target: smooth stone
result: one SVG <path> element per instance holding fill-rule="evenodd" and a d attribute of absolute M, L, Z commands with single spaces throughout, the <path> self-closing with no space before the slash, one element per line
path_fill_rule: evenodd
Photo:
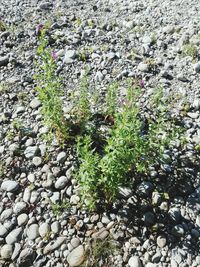
<path fill-rule="evenodd" d="M 42 160 L 41 157 L 35 156 L 37 157 L 33 157 L 32 161 L 33 165 L 35 165 L 37 167 L 41 165 L 42 164 Z"/>
<path fill-rule="evenodd" d="M 128 263 L 130 267 L 142 267 L 140 259 L 138 256 L 133 256 L 129 259 Z"/>
<path fill-rule="evenodd" d="M 50 227 L 48 223 L 45 222 L 43 223 L 39 226 L 39 233 L 42 238 L 44 238 L 50 231 Z"/>
<path fill-rule="evenodd" d="M 19 227 L 20 226 L 25 225 L 28 221 L 28 215 L 25 213 L 20 214 L 17 218 L 17 222 Z"/>
<path fill-rule="evenodd" d="M 24 154 L 27 159 L 31 159 L 35 156 L 39 154 L 40 150 L 39 150 L 38 146 L 30 146 L 26 148 L 24 152 Z"/>
<path fill-rule="evenodd" d="M 79 266 L 83 263 L 84 259 L 84 249 L 82 245 L 79 245 L 79 246 L 71 251 L 67 258 L 67 261 L 70 266 L 71 267 L 75 267 Z"/>
<path fill-rule="evenodd" d="M 10 218 L 11 217 L 13 213 L 13 209 L 11 208 L 7 209 L 5 209 L 1 214 L 0 219 L 1 221 L 5 221 L 5 220 Z"/>
<path fill-rule="evenodd" d="M 119 187 L 119 196 L 123 198 L 127 198 L 131 197 L 133 193 L 131 189 L 126 187 Z"/>
<path fill-rule="evenodd" d="M 157 239 L 157 245 L 161 248 L 163 248 L 165 246 L 167 241 L 165 237 L 161 236 L 158 236 Z"/>
<path fill-rule="evenodd" d="M 6 243 L 10 245 L 11 245 L 17 242 L 18 241 L 20 236 L 22 232 L 22 228 L 20 227 L 18 228 L 17 228 L 11 231 L 6 237 Z"/>
<path fill-rule="evenodd" d="M 138 69 L 138 70 L 144 72 L 148 72 L 149 68 L 149 65 L 142 62 L 140 64 L 139 62 Z"/>
<path fill-rule="evenodd" d="M 74 50 L 66 50 L 64 58 L 63 62 L 64 60 L 64 63 L 70 63 L 74 62 L 74 60 L 76 56 L 76 51 Z"/>
<path fill-rule="evenodd" d="M 17 257 L 19 254 L 21 250 L 21 244 L 17 243 L 15 243 L 14 248 L 14 249 L 11 259 L 14 261 Z"/>
<path fill-rule="evenodd" d="M 76 195 L 72 195 L 70 199 L 70 203 L 73 205 L 77 205 L 79 203 L 80 199 L 80 197 Z"/>
<path fill-rule="evenodd" d="M 57 157 L 57 162 L 61 163 L 60 164 L 64 163 L 65 159 L 66 161 L 67 155 L 65 152 L 60 152 Z"/>
<path fill-rule="evenodd" d="M 6 244 L 1 248 L 0 255 L 1 253 L 1 258 L 4 259 L 11 259 L 12 253 L 13 253 L 13 249 L 12 245 L 8 244 Z"/>
<path fill-rule="evenodd" d="M 36 98 L 35 98 L 30 102 L 30 106 L 32 109 L 36 109 L 41 106 L 41 102 Z"/>
<path fill-rule="evenodd" d="M 55 188 L 60 190 L 61 189 L 65 188 L 69 181 L 69 180 L 66 176 L 62 176 L 59 178 L 58 179 L 55 183 Z"/>
<path fill-rule="evenodd" d="M 139 186 L 138 185 L 137 192 L 138 194 L 144 196 L 150 196 L 154 188 L 153 184 L 147 181 L 142 182 Z"/>
<path fill-rule="evenodd" d="M 51 226 L 51 231 L 54 233 L 58 233 L 60 231 L 61 227 L 59 222 L 57 221 L 56 221 L 52 223 Z"/>
<path fill-rule="evenodd" d="M 174 221 L 175 222 L 179 223 L 181 219 L 181 212 L 179 208 L 173 207 L 175 208 L 170 208 L 168 212 L 170 219 Z"/>
<path fill-rule="evenodd" d="M 29 240 L 35 240 L 39 235 L 39 228 L 38 224 L 33 224 L 31 225 L 30 225 L 27 231 L 27 236 Z"/>
<path fill-rule="evenodd" d="M 78 247 L 80 244 L 80 239 L 76 237 L 74 238 L 72 238 L 71 243 L 71 244 L 73 247 L 74 248 Z"/>
<path fill-rule="evenodd" d="M 1 185 L 1 189 L 6 191 L 9 192 L 14 192 L 19 188 L 19 184 L 15 181 L 11 180 L 5 180 L 7 181 L 3 181 Z"/>
<path fill-rule="evenodd" d="M 48 243 L 44 248 L 43 252 L 44 254 L 48 254 L 49 252 L 53 251 L 62 245 L 67 239 L 67 237 L 58 237 L 55 241 Z"/>
<path fill-rule="evenodd" d="M 198 63 L 194 64 L 194 69 L 196 73 L 199 73 L 200 71 L 200 62 L 196 62 Z"/>
<path fill-rule="evenodd" d="M 7 56 L 1 56 L 0 59 L 0 68 L 2 66 L 6 66 L 9 62 L 9 57 Z"/>
<path fill-rule="evenodd" d="M 175 225 L 172 229 L 172 234 L 178 237 L 183 237 L 185 233 L 183 226 L 180 224 L 179 225 Z"/>
<path fill-rule="evenodd" d="M 15 214 L 19 214 L 20 213 L 26 209 L 27 205 L 25 202 L 21 201 L 22 202 L 17 202 L 14 207 L 13 210 L 13 211 Z"/>
<path fill-rule="evenodd" d="M 144 221 L 145 225 L 149 226 L 154 224 L 155 219 L 155 215 L 151 212 L 146 212 L 144 215 Z"/>
<path fill-rule="evenodd" d="M 0 237 L 3 237 L 7 235 L 8 231 L 4 225 L 0 223 Z"/>

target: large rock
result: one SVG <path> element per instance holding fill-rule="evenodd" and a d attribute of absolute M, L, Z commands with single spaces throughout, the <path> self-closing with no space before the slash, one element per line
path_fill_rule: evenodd
<path fill-rule="evenodd" d="M 82 245 L 79 246 L 70 252 L 70 253 L 67 258 L 67 262 L 68 262 L 70 267 L 75 267 L 79 266 L 83 263 L 84 259 L 84 249 Z"/>
<path fill-rule="evenodd" d="M 15 181 L 11 180 L 8 180 L 4 181 L 1 185 L 1 189 L 4 190 L 8 192 L 12 192 L 16 191 L 19 187 L 19 184 Z"/>

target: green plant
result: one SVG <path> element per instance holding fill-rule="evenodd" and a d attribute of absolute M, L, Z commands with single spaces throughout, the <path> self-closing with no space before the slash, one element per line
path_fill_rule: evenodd
<path fill-rule="evenodd" d="M 117 247 L 113 240 L 112 240 L 108 238 L 103 240 L 100 239 L 96 239 L 88 245 L 88 248 L 85 255 L 85 260 L 83 264 L 82 263 L 82 267 L 96 267 L 100 266 L 99 263 L 101 261 L 105 267 L 109 267 L 113 266 L 110 256 L 116 251 L 117 251 Z"/>
<path fill-rule="evenodd" d="M 68 123 L 64 117 L 64 113 L 62 107 L 62 103 L 60 97 L 62 95 L 61 84 L 60 80 L 56 73 L 55 53 L 51 52 L 51 50 L 48 46 L 48 40 L 45 34 L 45 29 L 42 29 L 40 34 L 39 41 L 39 45 L 37 49 L 38 60 L 36 64 L 36 75 L 33 77 L 37 80 L 37 85 L 36 89 L 39 95 L 39 98 L 42 104 L 42 113 L 44 117 L 44 122 L 49 126 L 51 130 L 55 132 L 57 137 L 60 142 L 68 138 Z"/>
<path fill-rule="evenodd" d="M 183 55 L 185 56 L 189 56 L 193 58 L 194 59 L 195 59 L 198 53 L 198 51 L 196 47 L 197 46 L 192 45 L 194 44 L 188 43 L 190 44 L 185 44 L 182 49 Z"/>
<path fill-rule="evenodd" d="M 108 88 L 106 96 L 106 113 L 107 115 L 111 115 L 113 116 L 115 114 L 116 110 L 118 94 L 119 84 L 116 82 L 115 82 L 111 84 Z"/>
<path fill-rule="evenodd" d="M 51 202 L 50 205 L 51 203 L 51 208 L 53 212 L 54 215 L 56 216 L 60 216 L 64 210 L 68 209 L 70 206 L 69 201 L 68 201 L 65 199 L 63 200 L 59 203 L 55 203 Z"/>
<path fill-rule="evenodd" d="M 89 69 L 88 71 L 86 68 L 85 73 L 81 79 L 79 87 L 79 94 L 78 99 L 76 105 L 76 109 L 75 113 L 77 118 L 81 121 L 87 121 L 91 115 L 90 104 L 90 102 L 89 97 L 90 99 L 89 90 L 89 84 L 88 75 Z"/>
<path fill-rule="evenodd" d="M 0 177 L 3 177 L 6 171 L 6 165 L 4 161 L 1 161 L 0 164 Z"/>
<path fill-rule="evenodd" d="M 161 160 L 164 149 L 169 146 L 171 141 L 179 132 L 179 127 L 175 125 L 175 122 L 167 115 L 167 111 L 162 102 L 158 105 L 153 119 L 148 118 L 146 122 L 140 117 L 140 108 L 138 104 L 140 96 L 140 92 L 139 88 L 133 88 L 129 85 L 127 92 L 127 97 L 125 98 L 121 107 L 114 107 L 116 96 L 111 97 L 110 103 L 112 104 L 110 110 L 113 114 L 113 124 L 108 131 L 102 147 L 97 147 L 91 136 L 86 135 L 78 140 L 78 147 L 77 151 L 80 162 L 80 166 L 77 178 L 81 186 L 81 191 L 83 199 L 86 204 L 90 209 L 94 209 L 99 201 L 110 204 L 116 197 L 119 190 L 119 186 L 131 185 L 133 178 L 140 174 L 147 174 L 149 166 L 155 162 Z M 153 101 L 154 105 L 158 104 L 158 98 L 162 92 L 158 92 Z M 144 130 L 146 126 L 148 129 Z"/>
<path fill-rule="evenodd" d="M 4 22 L 0 20 L 0 31 L 5 31 L 6 30 L 6 26 Z"/>

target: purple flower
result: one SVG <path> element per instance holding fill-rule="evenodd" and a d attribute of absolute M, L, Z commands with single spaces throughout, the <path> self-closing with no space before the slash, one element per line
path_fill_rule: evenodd
<path fill-rule="evenodd" d="M 57 55 L 55 51 L 51 51 L 51 56 L 53 60 L 56 60 L 58 56 Z"/>
<path fill-rule="evenodd" d="M 145 84 L 144 80 L 140 80 L 139 82 L 139 86 L 142 88 L 144 88 Z"/>
<path fill-rule="evenodd" d="M 40 35 L 41 32 L 44 26 L 43 24 L 39 24 L 36 28 L 35 33 L 37 36 Z"/>

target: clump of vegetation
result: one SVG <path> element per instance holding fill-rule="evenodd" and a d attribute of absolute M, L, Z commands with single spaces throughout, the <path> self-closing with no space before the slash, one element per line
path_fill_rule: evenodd
<path fill-rule="evenodd" d="M 141 111 L 138 104 L 140 96 L 140 89 L 129 86 L 126 96 L 121 107 L 114 105 L 116 97 L 113 93 L 113 88 L 108 90 L 108 94 L 107 99 L 110 99 L 110 105 L 108 105 L 108 115 L 112 115 L 112 123 L 104 139 L 103 145 L 99 147 L 96 144 L 91 135 L 86 135 L 78 139 L 78 147 L 77 151 L 80 162 L 80 166 L 77 178 L 81 186 L 81 191 L 83 200 L 90 209 L 94 209 L 99 202 L 108 204 L 114 201 L 118 193 L 120 186 L 130 185 L 133 181 L 133 177 L 137 177 L 138 174 L 147 174 L 149 168 L 156 160 L 160 160 L 164 150 L 170 143 L 177 132 L 176 127 L 167 115 L 165 109 L 162 109 L 163 106 L 158 106 L 158 112 L 154 114 L 155 118 L 143 120 L 140 115 Z M 156 101 L 157 97 L 153 100 Z"/>
<path fill-rule="evenodd" d="M 42 113 L 44 117 L 44 121 L 51 131 L 55 131 L 57 137 L 60 142 L 68 138 L 68 123 L 64 117 L 64 113 L 62 107 L 62 102 L 60 98 L 62 94 L 62 89 L 61 82 L 59 78 L 56 74 L 57 67 L 55 62 L 56 54 L 51 51 L 50 47 L 48 47 L 48 39 L 46 35 L 46 31 L 45 28 L 41 28 L 39 36 L 39 45 L 37 49 L 37 53 L 38 59 L 36 65 L 36 74 L 34 77 L 37 82 L 37 86 L 36 89 L 38 93 L 39 98 L 42 104 Z"/>
<path fill-rule="evenodd" d="M 110 256 L 116 251 L 117 251 L 117 247 L 113 240 L 106 238 L 108 239 L 103 240 L 99 239 L 96 239 L 88 245 L 88 248 L 86 252 L 85 259 L 84 263 L 80 266 L 85 267 L 95 267 L 102 266 L 109 267 L 113 266 Z"/>
<path fill-rule="evenodd" d="M 182 50 L 183 54 L 183 55 L 192 57 L 194 59 L 197 57 L 198 51 L 195 45 L 194 45 L 190 43 L 188 44 L 186 44 L 184 45 Z"/>
<path fill-rule="evenodd" d="M 0 33 L 2 31 L 6 31 L 6 26 L 4 22 L 0 20 Z"/>
<path fill-rule="evenodd" d="M 64 210 L 65 211 L 67 208 L 68 210 L 70 206 L 69 201 L 68 201 L 65 199 L 63 200 L 59 203 L 55 203 L 51 202 L 51 208 L 53 212 L 54 215 L 56 216 L 60 216 Z"/>

